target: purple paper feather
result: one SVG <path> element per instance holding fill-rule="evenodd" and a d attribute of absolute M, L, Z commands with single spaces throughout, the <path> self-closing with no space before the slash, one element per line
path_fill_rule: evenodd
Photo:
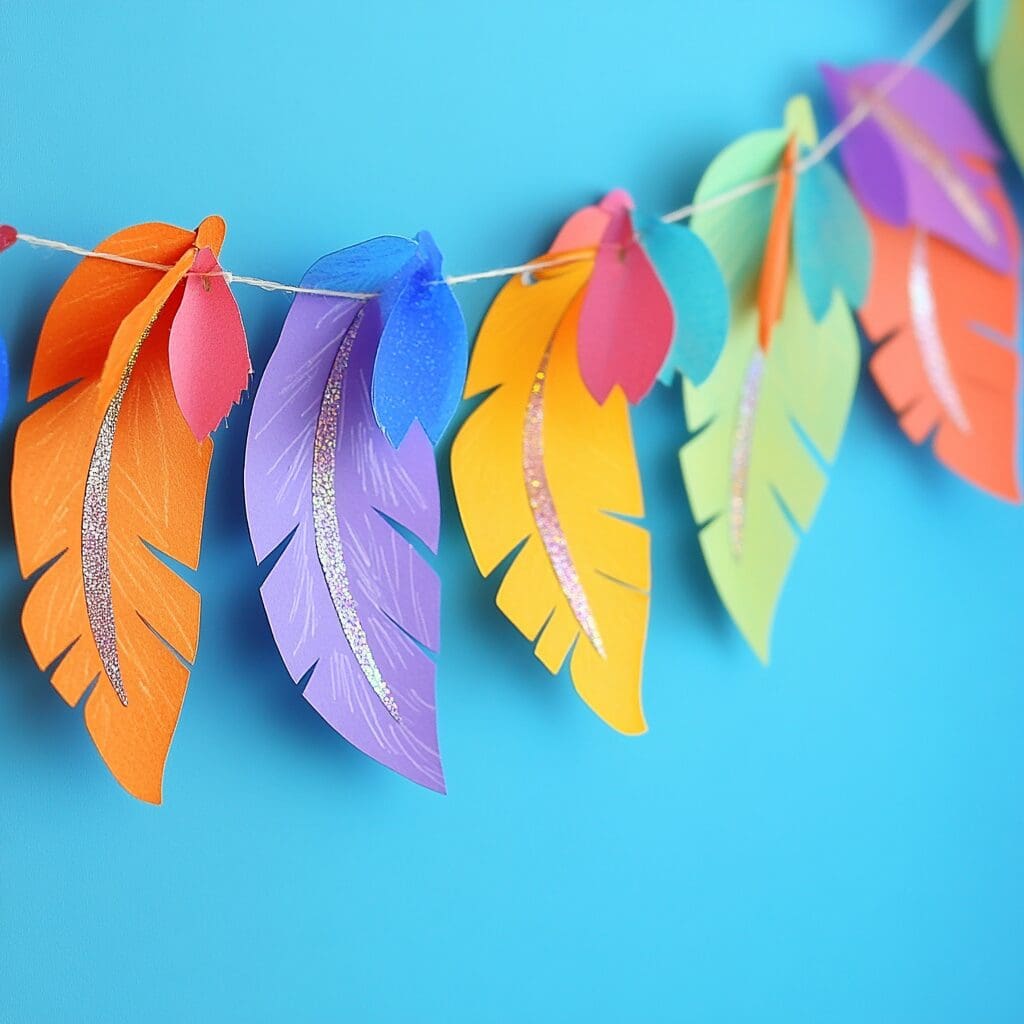
<path fill-rule="evenodd" d="M 439 645 L 440 591 L 437 574 L 385 516 L 416 535 L 432 552 L 437 549 L 440 509 L 434 452 L 422 428 L 414 422 L 399 449 L 393 449 L 376 423 L 370 403 L 370 381 L 381 330 L 378 304 L 299 294 L 293 304 L 254 401 L 246 451 L 245 496 L 251 536 L 257 559 L 261 561 L 292 535 L 261 589 L 273 635 L 291 677 L 298 682 L 313 668 L 303 695 L 332 727 L 365 753 L 425 787 L 445 791 L 436 734 L 435 662 L 422 648 L 436 651 Z M 332 447 L 337 536 L 324 537 L 325 523 L 334 520 L 327 501 L 315 516 L 314 489 L 323 495 L 324 453 Z M 343 560 L 342 574 L 323 555 L 330 546 Z M 321 446 L 314 473 L 314 440 Z"/>
<path fill-rule="evenodd" d="M 966 103 L 942 81 L 920 68 L 909 70 L 901 82 L 879 102 L 874 113 L 854 129 L 842 145 L 841 157 L 850 184 L 862 205 L 872 213 L 897 226 L 912 224 L 948 241 L 999 272 L 1008 272 L 1012 262 L 1011 247 L 1002 220 L 989 197 L 993 176 L 989 165 L 999 158 L 1000 151 Z M 874 62 L 847 73 L 826 65 L 821 69 L 838 119 L 844 118 L 862 97 L 870 95 L 894 70 L 894 65 Z"/>

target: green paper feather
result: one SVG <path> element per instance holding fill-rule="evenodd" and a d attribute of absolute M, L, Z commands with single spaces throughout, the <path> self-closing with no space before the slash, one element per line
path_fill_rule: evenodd
<path fill-rule="evenodd" d="M 809 528 L 827 483 L 825 464 L 835 460 L 859 375 L 859 341 L 848 301 L 861 299 L 869 271 L 870 252 L 866 227 L 841 181 L 828 169 L 812 189 L 811 202 L 800 202 L 803 177 L 798 178 L 794 228 L 791 242 L 798 249 L 790 264 L 782 313 L 766 354 L 759 345 L 757 291 L 763 253 L 776 193 L 771 187 L 694 216 L 692 227 L 708 244 L 722 268 L 732 299 L 732 321 L 724 352 L 712 374 L 703 385 L 683 384 L 687 425 L 696 435 L 680 451 L 682 471 L 708 569 L 723 601 L 745 638 L 764 662 L 768 660 L 771 627 L 779 596 L 802 532 Z M 785 130 L 751 134 L 726 149 L 710 166 L 696 194 L 697 204 L 742 183 L 775 172 L 791 133 L 809 148 L 817 141 L 808 103 L 800 97 L 789 104 Z M 799 249 L 811 245 L 817 250 L 801 259 Z M 824 309 L 812 310 L 807 290 Z"/>

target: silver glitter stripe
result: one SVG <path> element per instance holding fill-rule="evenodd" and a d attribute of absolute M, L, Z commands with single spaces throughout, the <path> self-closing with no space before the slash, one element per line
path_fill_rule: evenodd
<path fill-rule="evenodd" d="M 914 332 L 928 381 L 940 404 L 956 427 L 963 433 L 971 433 L 971 424 L 949 366 L 944 343 L 938 321 L 934 293 L 927 260 L 926 240 L 923 232 L 915 232 L 908 279 L 908 296 Z"/>
<path fill-rule="evenodd" d="M 315 430 L 313 459 L 312 496 L 314 531 L 317 554 L 334 607 L 345 636 L 365 678 L 392 718 L 397 722 L 401 721 L 397 704 L 374 659 L 350 588 L 336 505 L 336 455 L 343 384 L 352 348 L 364 314 L 361 307 L 343 338 L 333 363 L 321 403 Z"/>
<path fill-rule="evenodd" d="M 903 145 L 907 152 L 933 175 L 954 205 L 987 245 L 994 246 L 998 241 L 998 235 L 986 209 L 967 182 L 960 176 L 951 160 L 911 121 L 885 100 L 871 99 L 871 92 L 855 87 L 850 93 L 856 101 L 869 100 L 874 104 L 874 115 L 883 127 Z"/>
<path fill-rule="evenodd" d="M 527 406 L 523 438 L 523 469 L 529 502 L 537 528 L 561 589 L 567 599 L 576 620 L 601 657 L 605 657 L 605 650 L 583 586 L 570 552 L 557 512 L 546 474 L 543 442 L 544 396 L 550 353 L 550 344 L 545 350 L 533 382 Z"/>
<path fill-rule="evenodd" d="M 117 390 L 104 415 L 90 461 L 83 504 L 81 553 L 84 590 L 88 620 L 102 666 L 122 705 L 127 706 L 128 702 L 118 657 L 117 636 L 112 597 L 109 551 L 109 483 L 114 437 L 122 404 L 142 343 L 149 332 L 149 327 L 134 348 L 123 373 Z"/>
<path fill-rule="evenodd" d="M 755 348 L 744 378 L 732 447 L 730 471 L 730 500 L 729 519 L 730 543 L 733 555 L 738 558 L 742 554 L 745 525 L 747 490 L 756 416 L 764 368 L 764 356 L 760 348 Z"/>

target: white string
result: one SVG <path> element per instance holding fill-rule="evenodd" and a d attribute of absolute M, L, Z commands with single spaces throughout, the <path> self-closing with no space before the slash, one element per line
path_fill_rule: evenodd
<path fill-rule="evenodd" d="M 950 30 L 974 0 L 950 0 L 929 27 L 874 90 L 858 102 L 845 117 L 804 156 L 794 164 L 795 173 L 803 173 L 827 157 L 873 110 Z M 661 217 L 664 223 L 675 223 L 730 203 L 776 183 L 780 178 L 777 172 L 741 184 L 709 199 L 683 206 Z M 525 272 L 579 262 L 591 258 L 584 250 L 558 257 L 461 275 L 446 276 L 443 283 L 453 286 L 483 280 L 513 276 Z M 114 254 L 83 248 L 61 241 L 48 239 L 18 231 L 18 240 L 34 246 L 141 268 L 166 271 L 172 267 Z M 239 275 L 222 269 L 221 274 L 227 282 L 251 286 L 268 291 L 362 300 L 373 298 L 374 294 L 295 286 L 269 280 Z"/>
<path fill-rule="evenodd" d="M 490 270 L 463 275 L 446 276 L 445 281 L 448 285 L 456 285 L 481 280 L 514 276 L 518 274 L 580 262 L 591 258 L 594 250 L 580 249 L 564 255 L 545 260 L 536 260 L 516 266 L 498 268 Z"/>

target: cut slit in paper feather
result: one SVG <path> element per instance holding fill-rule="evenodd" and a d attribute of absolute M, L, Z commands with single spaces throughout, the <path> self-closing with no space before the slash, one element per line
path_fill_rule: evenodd
<path fill-rule="evenodd" d="M 726 149 L 708 168 L 695 197 L 698 204 L 743 182 L 781 171 L 780 185 L 694 216 L 693 229 L 706 241 L 721 266 L 732 297 L 732 323 L 723 355 L 704 385 L 684 384 L 687 425 L 697 434 L 681 451 L 681 466 L 706 562 L 723 602 L 752 647 L 767 662 L 773 614 L 800 537 L 794 528 L 808 530 L 827 482 L 821 464 L 835 459 L 858 376 L 859 346 L 848 303 L 859 303 L 868 278 L 869 240 L 863 221 L 833 169 L 821 162 L 797 178 L 793 166 L 798 154 L 814 144 L 816 136 L 808 102 L 800 97 L 787 106 L 785 130 L 750 134 Z"/>
<path fill-rule="evenodd" d="M 1024 2 L 1020 0 L 977 0 L 977 42 L 979 55 L 988 65 L 988 82 L 989 92 L 998 123 L 1019 166 L 1024 170 Z"/>
<path fill-rule="evenodd" d="M 437 741 L 434 697 L 436 665 L 427 652 L 439 647 L 440 591 L 437 575 L 399 528 L 407 530 L 432 551 L 437 551 L 440 509 L 433 448 L 421 425 L 414 422 L 397 448 L 392 447 L 374 418 L 370 391 L 374 362 L 384 329 L 381 301 L 297 295 L 255 397 L 246 450 L 245 494 L 250 533 L 258 562 L 285 545 L 260 589 L 274 638 L 292 679 L 306 682 L 302 695 L 335 730 L 364 752 L 417 783 L 441 792 L 445 790 Z M 407 265 L 415 243 L 399 238 L 380 238 L 322 258 L 304 277 L 302 286 L 360 293 L 387 293 L 389 284 Z"/>
<path fill-rule="evenodd" d="M 467 385 L 467 397 L 490 391 L 453 440 L 451 469 L 458 507 L 475 561 L 485 576 L 512 554 L 513 558 L 497 593 L 497 605 L 522 634 L 535 642 L 535 656 L 554 674 L 569 657 L 571 677 L 582 698 L 603 720 L 624 733 L 640 733 L 646 728 L 640 702 L 641 672 L 649 608 L 650 560 L 648 533 L 622 516 L 641 517 L 643 504 L 625 394 L 615 388 L 600 405 L 584 385 L 577 362 L 576 345 L 591 265 L 582 261 L 513 278 L 504 286 L 488 312 L 474 348 Z M 570 219 L 551 252 L 585 248 L 592 226 L 584 223 L 595 207 Z"/>
<path fill-rule="evenodd" d="M 1010 238 L 990 199 L 986 174 L 977 168 L 994 163 L 1000 152 L 967 104 L 947 85 L 924 70 L 917 68 L 907 71 L 903 80 L 882 99 L 872 98 L 873 111 L 842 144 L 841 157 L 852 190 L 867 212 L 897 227 L 912 225 L 951 243 L 1002 274 L 1009 270 L 1012 257 Z M 826 66 L 822 70 L 837 118 L 844 118 L 857 103 L 874 96 L 874 91 L 895 69 L 891 64 L 868 64 L 847 73 Z"/>
<path fill-rule="evenodd" d="M 88 258 L 73 272 L 50 307 L 39 342 L 27 397 L 32 400 L 64 388 L 23 420 L 15 440 L 11 500 L 16 544 L 23 576 L 39 573 L 24 606 L 22 622 L 27 642 L 40 669 L 53 666 L 52 684 L 70 705 L 85 699 L 85 723 L 98 749 L 120 784 L 138 798 L 159 803 L 165 759 L 181 708 L 198 635 L 199 597 L 150 547 L 189 568 L 197 567 L 212 442 L 196 443 L 175 401 L 168 363 L 168 331 L 179 301 L 180 283 L 199 247 L 219 249 L 225 228 L 219 218 L 207 218 L 194 233 L 161 224 L 145 224 L 117 233 L 99 246 L 100 251 L 175 267 L 167 273 Z"/>
<path fill-rule="evenodd" d="M 248 385 L 251 367 L 245 333 L 238 307 L 215 255 L 208 246 L 196 252 L 193 263 L 185 280 L 183 297 L 170 331 L 169 356 L 171 376 L 179 406 L 196 439 L 201 440 L 210 435 L 227 416 Z"/>

